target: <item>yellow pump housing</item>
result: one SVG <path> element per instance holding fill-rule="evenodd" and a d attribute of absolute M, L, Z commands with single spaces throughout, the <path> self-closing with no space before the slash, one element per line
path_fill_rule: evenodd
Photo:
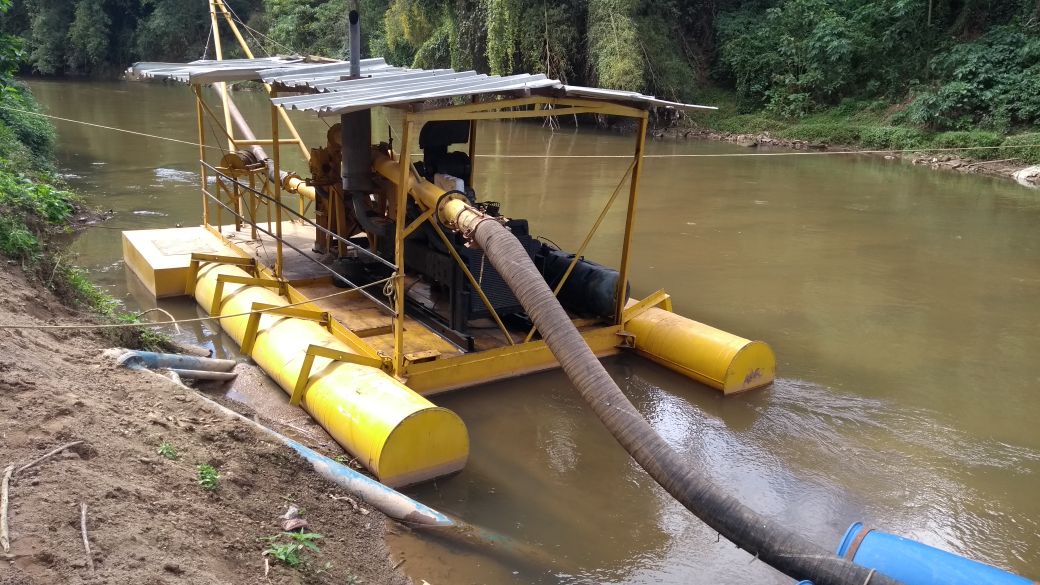
<path fill-rule="evenodd" d="M 383 483 L 393 488 L 413 484 L 462 470 L 468 458 L 469 440 L 465 424 L 454 412 L 435 405 L 378 368 L 324 357 L 312 357 L 313 361 L 300 404 L 328 433 Z M 293 394 L 311 345 L 346 353 L 355 353 L 316 322 L 274 314 L 261 314 L 251 353 L 253 360 L 288 393 Z M 224 282 L 218 313 L 224 315 L 247 313 L 257 303 L 279 307 L 289 303 L 270 288 Z M 249 274 L 234 265 L 206 264 L 199 269 L 194 290 L 197 299 L 213 299 L 219 274 L 248 279 Z M 221 319 L 222 328 L 241 346 L 246 339 L 249 315 Z"/>

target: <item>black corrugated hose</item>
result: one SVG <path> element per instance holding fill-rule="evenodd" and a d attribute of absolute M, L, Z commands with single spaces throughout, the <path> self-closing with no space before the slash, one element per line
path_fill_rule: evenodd
<path fill-rule="evenodd" d="M 818 585 L 896 585 L 897 581 L 841 558 L 811 542 L 803 536 L 760 515 L 688 466 L 639 413 L 608 374 L 579 333 L 518 240 L 509 230 L 494 220 L 479 221 L 472 235 L 523 306 L 567 375 L 596 414 L 617 440 L 650 476 L 678 501 L 716 531 L 760 560 L 797 580 L 807 579 Z"/>

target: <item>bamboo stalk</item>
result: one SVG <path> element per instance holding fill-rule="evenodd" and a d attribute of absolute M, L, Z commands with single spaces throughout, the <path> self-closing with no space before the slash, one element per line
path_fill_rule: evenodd
<path fill-rule="evenodd" d="M 0 487 L 0 545 L 5 553 L 10 552 L 10 544 L 8 522 L 9 483 L 14 471 L 14 465 L 10 464 L 4 471 L 2 482 L 2 487 Z"/>
<path fill-rule="evenodd" d="M 45 454 L 21 467 L 17 469 L 16 473 L 20 473 L 61 452 L 69 448 L 83 443 L 84 441 L 81 440 L 68 443 L 57 448 Z"/>
<path fill-rule="evenodd" d="M 86 555 L 87 565 L 92 575 L 95 571 L 95 568 L 89 541 L 87 531 L 87 510 L 88 508 L 86 503 L 80 503 L 81 513 L 81 529 L 82 539 Z"/>

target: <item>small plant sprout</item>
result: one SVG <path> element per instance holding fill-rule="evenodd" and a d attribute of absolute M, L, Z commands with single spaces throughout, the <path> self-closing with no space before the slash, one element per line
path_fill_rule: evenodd
<path fill-rule="evenodd" d="M 219 486 L 219 474 L 213 466 L 208 464 L 202 464 L 197 466 L 197 482 L 204 490 L 211 491 L 216 491 Z"/>
<path fill-rule="evenodd" d="M 163 441 L 156 452 L 163 457 L 170 460 L 174 460 L 178 459 L 178 454 L 176 449 L 173 444 L 167 441 Z"/>
<path fill-rule="evenodd" d="M 301 553 L 310 552 L 320 555 L 320 549 L 317 544 L 317 540 L 323 538 L 322 534 L 302 532 L 284 532 L 264 539 L 270 544 L 262 554 L 273 558 L 284 565 L 293 568 L 298 568 L 305 562 Z M 332 567 L 328 563 L 326 567 Z"/>

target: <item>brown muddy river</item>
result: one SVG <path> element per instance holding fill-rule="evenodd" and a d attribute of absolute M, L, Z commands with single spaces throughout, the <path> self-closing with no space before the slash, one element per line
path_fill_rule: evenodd
<path fill-rule="evenodd" d="M 632 283 L 635 297 L 663 287 L 673 295 L 676 311 L 734 333 L 768 341 L 778 354 L 779 380 L 769 388 L 729 398 L 633 356 L 608 360 L 607 368 L 657 430 L 696 468 L 755 508 L 831 549 L 854 520 L 1036 578 L 1040 577 L 1040 252 L 1040 193 L 1004 181 L 942 173 L 867 156 L 713 157 L 650 158 L 646 163 L 637 218 Z M 550 372 L 437 397 L 466 420 L 472 439 L 471 463 L 460 475 L 409 491 L 424 503 L 548 550 L 559 561 L 551 575 L 539 575 L 402 534 L 391 536 L 391 546 L 411 577 L 431 583 L 787 583 L 791 581 L 724 541 L 668 497 L 617 446 L 560 372 Z M 60 172 L 92 204 L 115 211 L 114 219 L 75 240 L 78 263 L 131 308 L 154 305 L 122 268 L 119 230 L 198 224 L 197 148 L 58 121 Z M 485 158 L 477 161 L 478 195 L 501 201 L 506 214 L 531 220 L 532 233 L 549 237 L 565 249 L 576 249 L 626 167 L 620 158 Z M 192 141 L 196 130 L 190 91 L 183 86 L 35 81 L 30 84 L 47 111 L 54 115 Z M 633 138 L 588 130 L 551 132 L 533 124 L 486 123 L 478 140 L 484 153 L 503 155 L 628 155 Z M 656 141 L 648 144 L 648 154 L 746 155 L 755 151 L 719 143 Z M 620 211 L 610 215 L 587 253 L 593 260 L 616 265 L 623 218 Z M 267 118 L 258 94 L 236 98 L 261 135 Z M 299 117 L 300 128 L 316 142 L 327 127 L 317 119 Z M 182 315 L 195 315 L 194 303 L 179 300 L 161 305 Z M 229 352 L 219 334 L 207 341 Z"/>

